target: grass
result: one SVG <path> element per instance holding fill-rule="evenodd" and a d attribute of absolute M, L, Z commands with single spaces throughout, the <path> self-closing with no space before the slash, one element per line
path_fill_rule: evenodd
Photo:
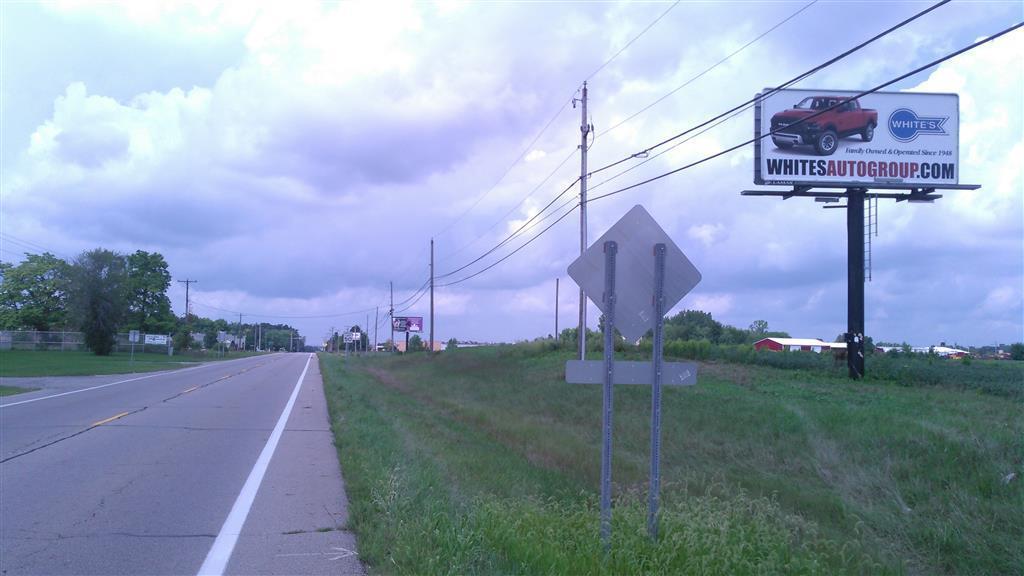
<path fill-rule="evenodd" d="M 0 397 L 19 394 L 36 390 L 39 388 L 26 388 L 22 387 L 6 386 L 0 385 Z"/>
<path fill-rule="evenodd" d="M 369 359 L 320 356 L 329 407 L 350 501 L 350 527 L 357 533 L 361 557 L 377 572 L 401 574 L 622 574 L 627 573 L 740 574 L 1020 574 L 1024 568 L 1024 529 L 1019 519 L 1024 506 L 1024 405 L 1016 389 L 1024 385 L 1020 368 L 1004 387 L 950 386 L 888 377 L 854 383 L 827 369 L 788 369 L 729 363 L 704 363 L 697 387 L 665 390 L 664 402 L 660 539 L 653 543 L 645 536 L 650 396 L 644 387 L 616 387 L 613 473 L 615 505 L 613 546 L 605 557 L 598 540 L 601 387 L 564 384 L 564 363 L 570 353 L 526 346 L 458 350 L 429 359 L 423 355 Z"/>
<path fill-rule="evenodd" d="M 136 352 L 132 362 L 130 353 L 124 352 L 114 353 L 108 356 L 97 356 L 91 352 L 73 351 L 36 351 L 6 350 L 0 352 L 0 377 L 78 376 L 87 375 L 135 373 L 177 369 L 198 362 L 231 359 L 252 355 L 252 352 L 236 352 L 223 358 L 215 355 L 190 354 L 169 356 L 165 354 Z"/>

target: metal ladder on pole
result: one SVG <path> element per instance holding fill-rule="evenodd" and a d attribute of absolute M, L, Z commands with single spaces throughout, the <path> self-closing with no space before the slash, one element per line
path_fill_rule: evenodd
<path fill-rule="evenodd" d="M 864 243 L 865 260 L 864 258 L 865 273 L 864 277 L 867 282 L 872 281 L 872 236 L 878 236 L 878 198 L 869 196 L 865 205 L 866 218 L 865 216 Z"/>

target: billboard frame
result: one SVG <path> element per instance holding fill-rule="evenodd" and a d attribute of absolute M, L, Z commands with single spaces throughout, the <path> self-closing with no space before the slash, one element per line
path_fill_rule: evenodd
<path fill-rule="evenodd" d="M 959 184 L 959 93 L 873 91 L 868 92 L 852 90 L 797 88 L 767 88 L 755 95 L 754 106 L 754 185 L 791 186 L 795 188 L 825 188 L 842 189 L 859 188 L 882 189 L 948 189 L 971 190 L 978 186 Z M 761 173 L 761 166 L 764 155 L 762 148 L 764 140 L 780 132 L 774 131 L 762 132 L 763 102 L 767 97 L 776 97 L 783 92 L 803 92 L 808 94 L 825 95 L 832 93 L 844 93 L 846 97 L 836 96 L 842 99 L 834 105 L 816 112 L 791 124 L 802 124 L 849 102 L 870 95 L 916 95 L 951 96 L 956 98 L 957 116 L 957 137 L 953 149 L 956 166 L 956 183 L 924 182 L 848 181 L 834 181 L 802 180 L 798 178 L 791 180 L 776 179 L 766 180 Z"/>

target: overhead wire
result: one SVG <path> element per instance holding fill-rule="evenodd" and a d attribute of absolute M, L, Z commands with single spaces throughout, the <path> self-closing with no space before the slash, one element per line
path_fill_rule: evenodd
<path fill-rule="evenodd" d="M 878 91 L 882 89 L 944 62 L 1016 30 L 1024 26 L 1024 22 L 1020 22 L 999 32 L 946 55 L 890 80 L 871 88 L 839 101 L 834 105 L 821 110 L 790 124 L 787 128 L 812 120 L 848 102 Z M 587 203 L 609 197 L 650 183 L 717 158 L 775 134 L 779 131 L 770 131 L 675 169 L 607 193 L 588 198 Z"/>
<path fill-rule="evenodd" d="M 463 245 L 459 248 L 439 259 L 438 262 L 442 262 L 450 259 L 482 239 L 497 226 L 505 221 L 505 219 L 527 201 L 531 197 L 559 171 L 578 151 L 578 147 L 576 147 L 542 180 L 525 196 L 514 206 L 492 224 L 482 233 L 473 240 Z M 575 180 L 578 182 L 579 178 Z"/>
<path fill-rule="evenodd" d="M 752 104 L 760 98 L 769 96 L 804 79 L 860 50 L 881 38 L 901 28 L 950 2 L 952 0 L 941 0 L 933 5 L 909 17 L 823 63 L 767 91 L 728 110 L 644 149 L 609 164 L 588 172 L 588 177 L 636 158 L 642 158 L 654 150 L 704 127 L 743 108 Z"/>
<path fill-rule="evenodd" d="M 594 136 L 602 136 L 607 134 L 637 117 L 723 64 L 803 12 L 818 2 L 820 0 L 812 0 L 739 48 L 692 77 L 659 98 Z"/>
<path fill-rule="evenodd" d="M 745 102 L 643 150 L 620 160 L 588 172 L 588 177 L 645 154 L 702 128 L 706 128 L 692 137 L 695 137 L 748 109 L 757 99 L 774 93 L 794 83 L 804 79 L 862 49 L 873 42 L 907 25 L 951 1 L 952 0 L 941 0 L 935 4 L 907 18 L 837 56 L 752 99 Z M 478 262 L 502 247 L 515 237 L 523 227 L 514 232 L 490 249 L 470 262 L 441 276 L 448 277 L 461 271 Z M 598 185 L 602 185 L 633 169 L 623 171 Z M 542 211 L 526 222 L 524 226 L 542 213 L 552 205 L 552 201 Z M 790 16 L 783 23 L 809 7 L 813 2 Z M 635 167 L 645 163 L 653 158 L 649 157 Z"/>
<path fill-rule="evenodd" d="M 641 37 L 647 33 L 652 28 L 682 1 L 677 0 L 649 24 L 639 33 L 624 45 L 620 49 L 586 77 L 584 81 L 588 81 L 594 77 L 626 50 Z"/>
<path fill-rule="evenodd" d="M 570 184 L 557 195 L 542 209 L 523 223 L 519 228 L 493 247 L 473 260 L 464 265 L 446 273 L 435 277 L 436 278 L 444 278 L 449 277 L 465 269 L 481 260 L 506 244 L 510 241 L 531 222 L 533 221 L 543 213 L 560 198 L 566 194 L 579 180 L 578 176 L 575 181 Z"/>
<path fill-rule="evenodd" d="M 809 121 L 848 102 L 878 91 L 992 41 L 1024 26 L 1023 21 L 985 38 L 914 69 L 901 75 L 844 99 L 832 106 L 801 119 L 798 123 Z M 588 203 L 612 196 L 650 183 L 717 158 L 775 134 L 774 130 L 745 141 L 675 169 L 607 193 L 589 198 Z M 462 283 L 493 268 L 535 241 L 576 209 L 580 204 L 578 203 L 567 212 L 516 249 L 490 265 L 461 279 L 441 285 L 443 287 Z"/>
<path fill-rule="evenodd" d="M 524 157 L 570 102 L 575 101 L 575 94 L 580 91 L 577 89 L 573 96 L 565 102 L 555 115 L 548 122 L 541 131 L 506 170 L 494 185 L 474 202 L 471 206 L 456 219 L 435 235 L 435 237 L 439 236 L 449 229 L 469 212 L 501 182 L 518 162 Z M 585 78 L 584 82 L 588 81 L 599 73 L 664 18 L 673 9 L 682 1 L 678 0 L 672 4 L 635 36 L 607 59 Z M 510 214 L 517 209 L 563 166 L 575 153 L 576 147 L 550 174 L 517 204 L 476 239 L 443 257 L 441 261 L 449 259 L 481 239 Z"/>

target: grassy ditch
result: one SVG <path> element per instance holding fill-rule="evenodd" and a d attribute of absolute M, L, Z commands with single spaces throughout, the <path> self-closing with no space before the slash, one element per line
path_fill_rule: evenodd
<path fill-rule="evenodd" d="M 29 388 L 19 387 L 0 385 L 0 397 L 14 395 L 33 391 L 39 388 Z"/>
<path fill-rule="evenodd" d="M 704 363 L 698 387 L 666 390 L 663 419 L 663 510 L 660 539 L 654 544 L 645 537 L 650 395 L 643 387 L 616 388 L 614 484 L 616 493 L 613 548 L 605 558 L 597 541 L 601 387 L 564 384 L 565 352 L 520 346 L 459 350 L 429 359 L 422 355 L 368 359 L 320 356 L 329 406 L 350 500 L 350 526 L 358 534 L 361 557 L 379 572 L 401 574 L 446 573 L 571 574 L 674 573 L 727 574 L 831 574 L 835 573 L 1010 574 L 1024 567 L 1024 530 L 1018 518 L 1024 502 L 1024 426 L 1020 396 L 987 393 L 974 387 L 915 386 L 888 380 L 853 383 L 827 372 L 724 363 Z"/>
<path fill-rule="evenodd" d="M 40 351 L 6 350 L 0 352 L 0 376 L 5 377 L 74 376 L 90 375 L 135 373 L 170 370 L 192 365 L 198 362 L 233 359 L 253 355 L 253 352 L 235 352 L 227 356 L 192 354 L 169 356 L 165 354 L 135 352 L 133 361 L 129 352 L 114 353 L 108 356 L 98 356 L 90 352 L 78 351 Z"/>

